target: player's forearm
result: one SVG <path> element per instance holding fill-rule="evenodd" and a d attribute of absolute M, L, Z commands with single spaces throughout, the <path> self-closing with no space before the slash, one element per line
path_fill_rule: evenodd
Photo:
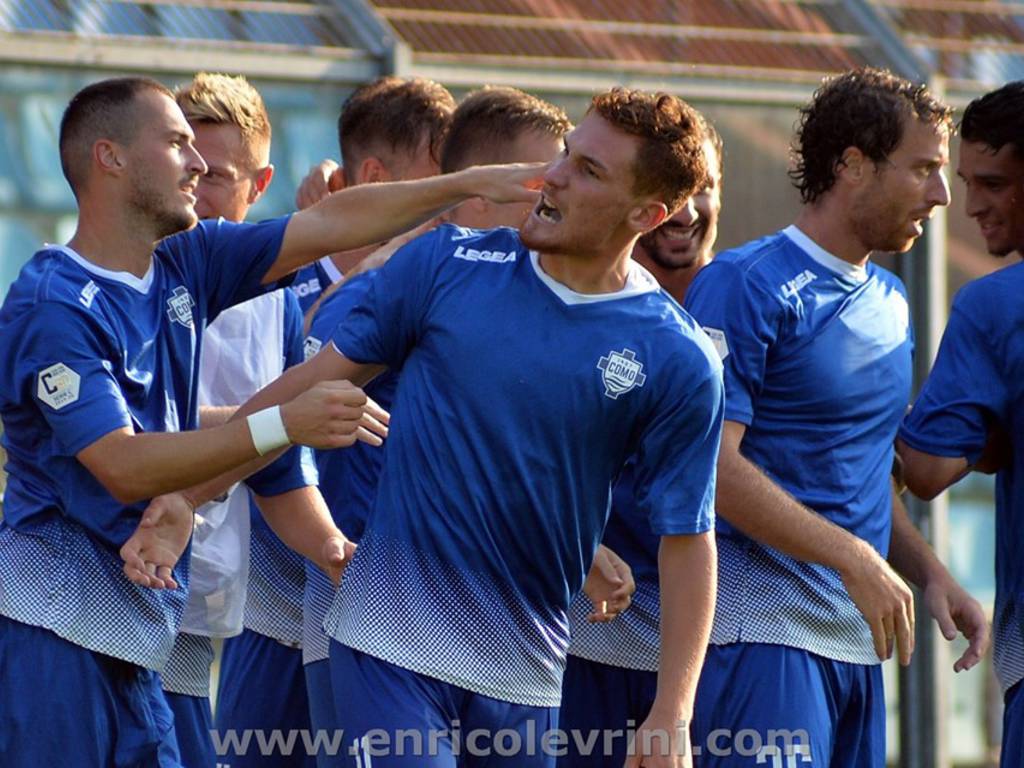
<path fill-rule="evenodd" d="M 828 566 L 842 572 L 859 558 L 860 549 L 870 545 L 801 504 L 735 449 L 723 444 L 719 459 L 716 510 L 719 515 L 747 536 L 796 559 Z"/>
<path fill-rule="evenodd" d="M 656 696 L 651 713 L 663 722 L 687 725 L 692 718 L 695 693 L 703 663 L 714 614 L 717 583 L 717 554 L 713 532 L 692 536 L 663 536 L 659 551 L 659 580 L 661 599 L 661 651 Z"/>
<path fill-rule="evenodd" d="M 332 520 L 329 511 L 317 487 L 308 486 L 275 496 L 255 496 L 256 502 L 264 518 L 284 544 L 325 571 L 328 565 L 323 561 L 324 543 L 329 538 L 343 536 Z"/>
<path fill-rule="evenodd" d="M 228 421 L 238 407 L 233 405 L 229 406 L 209 406 L 205 405 L 200 407 L 199 411 L 200 429 L 206 429 L 222 425 Z"/>
<path fill-rule="evenodd" d="M 906 579 L 920 588 L 925 589 L 929 584 L 939 580 L 953 580 L 951 575 L 935 554 L 931 547 L 911 521 L 902 500 L 894 493 L 892 510 L 893 520 L 888 561 L 893 568 Z"/>
<path fill-rule="evenodd" d="M 128 504 L 186 488 L 207 481 L 233 469 L 258 456 L 246 422 L 232 422 L 212 429 L 171 433 L 148 433 L 134 434 L 125 429 L 108 434 L 79 453 L 78 458 L 119 502 Z"/>
<path fill-rule="evenodd" d="M 287 227 L 279 257 L 264 278 L 264 282 L 273 281 L 328 253 L 347 251 L 382 242 L 410 230 L 465 200 L 484 193 L 483 174 L 480 168 L 471 168 L 459 172 L 413 181 L 357 185 L 332 194 L 311 207 L 294 214 Z"/>

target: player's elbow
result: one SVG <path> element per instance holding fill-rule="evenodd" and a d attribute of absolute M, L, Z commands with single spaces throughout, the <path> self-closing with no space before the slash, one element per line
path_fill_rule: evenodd
<path fill-rule="evenodd" d="M 157 494 L 152 492 L 143 478 L 129 466 L 127 462 L 114 462 L 109 465 L 92 471 L 96 478 L 109 494 L 119 503 L 127 506 L 152 497 Z"/>
<path fill-rule="evenodd" d="M 916 476 L 909 472 L 906 473 L 905 480 L 908 489 L 917 497 L 926 501 L 931 501 L 944 491 L 947 486 L 937 479 L 933 476 L 930 476 L 926 473 L 920 476 Z"/>

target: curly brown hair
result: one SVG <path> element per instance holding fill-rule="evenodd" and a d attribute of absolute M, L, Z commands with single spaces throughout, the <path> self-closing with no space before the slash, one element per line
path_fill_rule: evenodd
<path fill-rule="evenodd" d="M 621 130 L 642 140 L 634 161 L 634 192 L 638 195 L 655 195 L 673 213 L 707 181 L 708 169 L 702 146 L 705 137 L 701 115 L 683 100 L 667 93 L 652 93 L 622 88 L 617 88 L 595 96 L 587 113 L 594 112 Z"/>
<path fill-rule="evenodd" d="M 829 78 L 816 90 L 810 102 L 801 109 L 792 151 L 795 166 L 788 172 L 804 203 L 813 203 L 833 187 L 844 151 L 854 146 L 874 162 L 881 162 L 898 147 L 903 137 L 905 123 L 908 117 L 952 131 L 952 108 L 938 100 L 923 84 L 915 84 L 884 69 L 860 67 Z"/>

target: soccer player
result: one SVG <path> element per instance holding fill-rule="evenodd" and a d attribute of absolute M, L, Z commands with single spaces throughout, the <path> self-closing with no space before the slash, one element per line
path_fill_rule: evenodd
<path fill-rule="evenodd" d="M 919 396 L 901 428 L 899 446 L 909 490 L 929 500 L 972 470 L 996 473 L 996 595 L 993 632 L 995 670 L 1004 693 L 1004 719 L 1000 765 L 1024 766 L 1024 697 L 1020 693 L 1024 676 L 1024 637 L 1021 626 L 1024 573 L 1016 546 L 1022 539 L 1021 512 L 1024 495 L 1024 346 L 1024 312 L 1020 299 L 1024 281 L 1024 267 L 1018 262 L 965 285 L 956 295 L 934 366 Z M 965 212 L 977 221 L 989 252 L 999 258 L 1024 253 L 1024 117 L 1024 82 L 1016 80 L 969 103 L 960 124 L 961 139 L 958 174 L 966 185 Z"/>
<path fill-rule="evenodd" d="M 409 180 L 436 175 L 439 169 L 439 155 L 455 103 L 448 90 L 427 79 L 384 77 L 355 90 L 343 104 L 337 124 L 343 166 L 336 171 L 343 176 L 341 188 L 384 181 Z M 332 736 L 336 727 L 328 663 L 328 639 L 323 629 L 323 621 L 337 588 L 310 560 L 305 562 L 304 578 L 287 591 L 289 610 L 299 615 L 295 630 L 301 634 L 301 665 L 314 732 Z M 322 471 L 321 490 L 337 522 L 360 533 L 362 513 L 379 469 L 380 452 L 363 452 L 346 462 L 343 451 L 318 452 L 317 462 Z M 336 273 L 331 282 L 338 280 L 363 259 L 371 248 L 323 257 L 317 267 L 329 261 Z M 391 404 L 385 376 L 374 384 L 375 400 L 385 408 Z M 319 350 L 322 341 L 312 332 L 305 343 L 310 356 Z M 316 758 L 321 765 L 328 765 L 331 757 L 322 749 Z M 277 560 L 290 559 L 292 552 L 285 550 Z"/>
<path fill-rule="evenodd" d="M 296 198 L 298 209 L 309 207 L 330 193 L 358 184 L 426 178 L 439 172 L 439 154 L 455 105 L 452 95 L 440 84 L 425 78 L 402 78 L 385 75 L 358 88 L 344 102 L 338 120 L 338 132 L 342 166 L 328 159 L 314 167 L 300 185 Z M 327 255 L 297 274 L 293 289 L 298 294 L 303 311 L 307 312 L 327 288 L 338 281 L 375 248 L 369 247 L 349 252 Z"/>
<path fill-rule="evenodd" d="M 975 651 L 984 632 L 981 608 L 952 580 L 897 504 L 895 513 L 890 471 L 896 430 L 906 406 L 911 382 L 912 333 L 904 288 L 896 277 L 870 262 L 871 251 L 907 251 L 936 207 L 950 202 L 945 176 L 951 111 L 922 87 L 881 70 L 862 68 L 826 80 L 800 114 L 792 176 L 805 204 L 793 226 L 718 256 L 694 278 L 685 305 L 714 341 L 725 365 L 726 403 L 717 500 L 720 566 L 715 623 L 698 693 L 694 732 L 703 750 L 701 766 L 746 766 L 753 759 L 729 739 L 744 729 L 756 731 L 762 741 L 759 762 L 786 759 L 852 766 L 884 766 L 884 706 L 880 662 L 897 648 L 901 664 L 909 663 L 913 641 L 913 596 L 894 568 L 922 587 L 940 624 L 957 616 Z M 771 733 L 798 734 L 790 743 L 771 743 Z"/>
<path fill-rule="evenodd" d="M 714 597 L 713 492 L 722 393 L 719 363 L 710 342 L 629 256 L 638 236 L 660 224 L 697 190 L 706 176 L 699 116 L 676 97 L 617 89 L 599 96 L 546 174 L 542 198 L 517 233 L 507 228 L 484 231 L 446 226 L 414 241 L 371 275 L 366 294 L 320 351 L 240 409 L 247 412 L 345 372 L 361 383 L 385 367 L 402 371 L 383 468 L 372 513 L 327 622 L 337 714 L 359 765 L 466 766 L 489 748 L 494 762 L 518 766 L 552 765 L 557 748 L 543 735 L 557 723 L 570 600 L 579 590 L 606 521 L 611 484 L 629 455 L 637 455 L 638 505 L 661 538 L 664 649 L 658 693 L 642 733 L 652 766 L 689 765 L 678 723 L 688 719 Z M 420 736 L 419 746 L 394 742 L 405 729 Z M 378 728 L 394 740 L 381 750 Z"/>
<path fill-rule="evenodd" d="M 185 589 L 147 589 L 127 579 L 117 551 L 138 535 L 155 546 L 138 552 L 153 568 L 133 566 L 136 579 L 155 586 L 187 586 L 187 565 L 170 572 L 174 557 L 187 549 L 192 510 L 173 516 L 169 539 L 160 539 L 162 525 L 135 532 L 145 501 L 238 468 L 294 441 L 325 447 L 379 440 L 384 430 L 360 390 L 344 382 L 328 382 L 277 409 L 198 432 L 196 390 L 203 327 L 223 309 L 270 289 L 282 278 L 325 252 L 361 247 L 404 231 L 468 197 L 483 193 L 506 199 L 530 199 L 525 184 L 536 168 L 478 169 L 442 179 L 350 190 L 306 211 L 259 225 L 236 225 L 222 220 L 196 223 L 194 190 L 207 167 L 193 144 L 194 134 L 169 89 L 147 78 L 118 78 L 89 85 L 72 98 L 60 124 L 61 164 L 80 205 L 76 232 L 67 246 L 44 247 L 24 267 L 0 310 L 0 403 L 9 476 L 0 544 L 0 761 L 6 766 L 62 765 L 70 754 L 80 766 L 178 765 L 176 749 L 167 742 L 172 723 L 157 675 L 171 649 L 186 596 Z M 346 542 L 324 508 L 299 518 L 271 520 L 286 543 L 335 572 L 344 564 Z M 60 738 L 40 738 L 38 724 L 43 722 Z"/>
<path fill-rule="evenodd" d="M 637 584 L 630 609 L 610 623 L 590 622 L 591 606 L 578 596 L 570 609 L 571 639 L 563 681 L 563 697 L 559 717 L 562 730 L 584 735 L 582 743 L 570 738 L 560 766 L 604 766 L 622 768 L 629 745 L 624 737 L 606 740 L 603 734 L 624 733 L 641 722 L 653 704 L 657 687 L 660 615 L 658 581 L 658 540 L 636 505 L 633 462 L 627 464 L 614 488 L 612 507 L 603 542 L 629 563 Z M 722 144 L 716 129 L 705 120 L 704 151 L 709 172 L 705 185 L 693 198 L 694 206 L 685 208 L 652 232 L 641 236 L 631 257 L 649 269 L 665 291 L 680 302 L 693 276 L 711 260 L 721 206 Z M 587 741 L 585 734 L 602 732 L 597 741 Z"/>
<path fill-rule="evenodd" d="M 250 501 L 247 489 L 237 486 L 223 502 L 200 509 L 192 549 L 189 599 L 171 655 L 161 673 L 161 682 L 174 716 L 176 740 L 184 765 L 213 766 L 218 762 L 210 733 L 213 727 L 209 698 L 211 665 L 214 653 L 210 637 L 235 635 L 242 631 L 249 557 Z M 241 222 L 269 185 L 274 171 L 269 161 L 271 125 L 261 96 L 244 78 L 200 72 L 187 86 L 177 89 L 175 97 L 195 135 L 195 145 L 208 167 L 196 185 L 196 216 L 202 219 L 224 217 L 227 221 Z M 302 313 L 294 293 L 284 289 L 262 295 L 223 311 L 205 331 L 199 383 L 200 423 L 207 426 L 225 406 L 236 406 L 282 373 L 283 367 L 302 362 Z M 267 469 L 249 478 L 246 484 L 263 497 L 260 503 L 284 506 L 290 503 L 286 492 L 316 484 L 315 473 L 299 471 L 283 478 L 279 469 Z M 305 704 L 305 687 L 289 699 L 287 686 L 276 686 L 272 700 L 289 703 L 272 725 L 286 730 L 310 727 Z M 271 532 L 258 513 L 253 517 L 253 527 Z M 284 677 L 287 665 L 275 667 Z M 231 761 L 241 765 L 247 754 Z"/>
<path fill-rule="evenodd" d="M 721 186 L 724 162 L 722 139 L 712 124 L 705 120 L 705 152 L 709 160 L 709 173 L 706 185 L 693 197 L 693 206 L 697 215 L 695 220 L 687 217 L 688 211 L 680 212 L 652 232 L 641 237 L 632 257 L 652 273 L 662 287 L 677 301 L 682 303 L 689 286 L 698 272 L 712 260 L 722 202 Z"/>

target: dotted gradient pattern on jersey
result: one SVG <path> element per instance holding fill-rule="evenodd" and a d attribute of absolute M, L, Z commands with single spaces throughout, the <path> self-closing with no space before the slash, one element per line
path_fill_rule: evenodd
<path fill-rule="evenodd" d="M 1015 600 L 999 595 L 996 601 L 992 627 L 993 647 L 993 665 L 1002 689 L 1004 693 L 1011 687 L 1024 678 L 1024 640 L 1021 623 L 1024 618 L 1020 607 Z"/>
<path fill-rule="evenodd" d="M 189 551 L 185 552 L 173 574 L 182 587 L 175 590 L 153 590 L 132 584 L 122 573 L 123 564 L 116 553 L 94 543 L 84 528 L 66 518 L 52 518 L 33 527 L 30 535 L 0 523 L 0 614 L 23 623 L 44 628 L 79 646 L 154 670 L 160 670 L 166 663 L 183 613 L 187 591 Z"/>
<path fill-rule="evenodd" d="M 291 550 L 265 525 L 254 520 L 251 533 L 250 548 L 250 569 L 244 618 L 244 626 L 248 629 L 294 647 L 300 647 L 302 638 L 302 612 L 305 577 L 304 561 L 298 554 Z"/>
<path fill-rule="evenodd" d="M 408 543 L 365 533 L 324 625 L 329 635 L 345 645 L 398 666 L 492 698 L 528 706 L 559 707 L 569 630 L 567 617 L 546 622 L 527 606 L 523 597 L 506 584 L 496 584 L 481 574 L 456 568 L 434 556 L 417 550 Z"/>
<path fill-rule="evenodd" d="M 568 654 L 610 666 L 645 671 L 658 671 L 660 655 L 660 596 L 658 585 L 646 582 L 638 582 L 629 609 L 608 623 L 592 623 L 587 621 L 587 616 L 594 610 L 590 599 L 581 591 L 570 607 L 570 620 L 572 637 Z"/>
<path fill-rule="evenodd" d="M 203 636 L 180 632 L 176 637 L 169 659 L 161 672 L 162 690 L 172 693 L 197 697 L 210 697 L 210 670 L 215 656 L 211 639 Z"/>
<path fill-rule="evenodd" d="M 826 567 L 797 561 L 750 540 L 719 535 L 717 539 L 719 564 L 718 596 L 710 643 L 720 645 L 742 642 L 778 644 L 801 649 L 837 661 L 859 664 L 878 664 L 869 627 L 846 591 L 837 572 Z"/>
<path fill-rule="evenodd" d="M 326 660 L 329 656 L 330 636 L 324 631 L 324 623 L 338 590 L 320 568 L 306 560 L 306 577 L 303 608 L 303 626 L 302 649 L 303 665 Z"/>

